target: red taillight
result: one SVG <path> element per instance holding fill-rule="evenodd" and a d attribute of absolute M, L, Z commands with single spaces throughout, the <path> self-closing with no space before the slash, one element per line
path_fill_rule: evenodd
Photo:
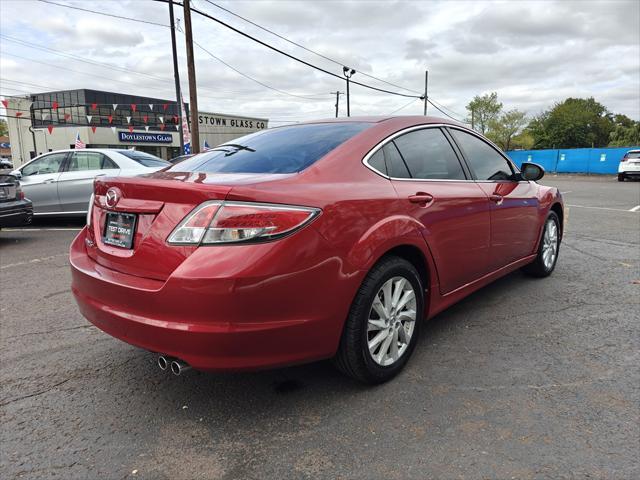
<path fill-rule="evenodd" d="M 18 189 L 16 193 L 18 195 L 16 195 L 18 200 L 24 200 L 25 198 L 24 192 L 20 189 Z"/>
<path fill-rule="evenodd" d="M 628 159 L 628 155 L 626 154 L 622 157 L 621 162 L 626 162 Z"/>
<path fill-rule="evenodd" d="M 301 228 L 319 213 L 319 209 L 304 207 L 280 205 L 238 202 L 206 202 L 189 214 L 178 226 L 169 237 L 168 242 L 174 244 L 215 244 L 267 240 L 277 238 Z"/>

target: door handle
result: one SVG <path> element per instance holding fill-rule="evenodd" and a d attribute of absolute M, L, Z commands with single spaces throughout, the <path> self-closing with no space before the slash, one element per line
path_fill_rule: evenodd
<path fill-rule="evenodd" d="M 489 196 L 489 199 L 499 205 L 503 202 L 503 196 L 498 194 L 493 194 Z"/>
<path fill-rule="evenodd" d="M 427 204 L 433 201 L 433 196 L 427 193 L 423 192 L 417 192 L 416 194 L 412 195 L 411 194 L 408 198 L 411 203 L 422 204 Z"/>
<path fill-rule="evenodd" d="M 43 181 L 43 184 L 47 184 L 54 183 L 55 180 L 53 179 L 47 179 Z"/>

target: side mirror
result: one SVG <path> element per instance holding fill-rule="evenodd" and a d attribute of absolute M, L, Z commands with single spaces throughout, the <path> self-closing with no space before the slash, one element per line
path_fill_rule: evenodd
<path fill-rule="evenodd" d="M 540 166 L 536 164 L 532 163 L 524 162 L 521 166 L 521 179 L 529 181 L 537 181 L 544 177 L 544 169 Z"/>
<path fill-rule="evenodd" d="M 22 177 L 22 175 L 20 170 L 15 170 L 10 173 L 10 175 L 11 175 L 17 178 L 17 179 L 21 179 Z"/>

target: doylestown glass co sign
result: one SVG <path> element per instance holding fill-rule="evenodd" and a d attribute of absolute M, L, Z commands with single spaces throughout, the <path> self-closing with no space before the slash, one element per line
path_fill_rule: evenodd
<path fill-rule="evenodd" d="M 173 138 L 171 134 L 161 133 L 152 133 L 128 132 L 120 131 L 118 133 L 119 141 L 122 142 L 145 143 L 172 143 Z"/>

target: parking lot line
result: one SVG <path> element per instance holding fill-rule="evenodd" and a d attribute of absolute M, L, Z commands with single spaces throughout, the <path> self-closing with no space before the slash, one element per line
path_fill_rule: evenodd
<path fill-rule="evenodd" d="M 595 209 L 600 210 L 618 211 L 621 212 L 636 212 L 640 211 L 640 206 L 634 208 L 629 210 L 625 209 L 612 208 L 606 207 L 589 206 L 579 205 L 567 204 L 568 207 L 577 208 Z"/>

